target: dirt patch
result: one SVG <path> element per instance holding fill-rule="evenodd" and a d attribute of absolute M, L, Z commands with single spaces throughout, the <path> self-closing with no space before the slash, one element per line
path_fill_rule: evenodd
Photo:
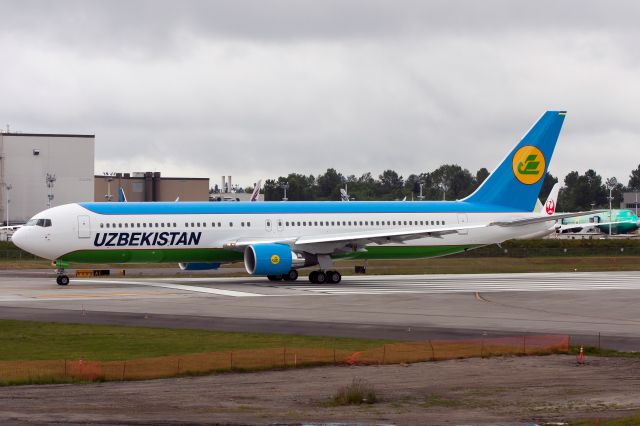
<path fill-rule="evenodd" d="M 640 359 L 616 358 L 590 358 L 588 366 L 576 367 L 574 356 L 554 356 L 472 359 L 388 366 L 330 367 L 146 381 L 75 385 L 30 386 L 0 388 L 0 423 L 50 424 L 54 423 L 161 424 L 288 424 L 309 423 L 418 424 L 518 424 L 525 422 L 559 421 L 584 417 L 606 417 L 628 414 L 640 408 Z M 356 376 L 374 385 L 379 402 L 371 405 L 336 406 L 329 403 L 336 390 L 352 381 Z"/>

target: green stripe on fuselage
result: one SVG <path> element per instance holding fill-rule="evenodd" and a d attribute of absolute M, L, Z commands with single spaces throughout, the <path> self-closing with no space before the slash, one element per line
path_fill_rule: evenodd
<path fill-rule="evenodd" d="M 68 253 L 60 257 L 58 261 L 80 263 L 159 263 L 218 262 L 223 263 L 234 262 L 243 260 L 243 252 L 212 248 L 210 249 L 147 249 L 82 250 Z M 469 245 L 461 246 L 445 245 L 443 246 L 373 246 L 367 247 L 367 251 L 347 253 L 333 256 L 337 259 L 371 259 L 383 260 L 428 258 L 448 255 L 479 247 L 479 245 Z"/>

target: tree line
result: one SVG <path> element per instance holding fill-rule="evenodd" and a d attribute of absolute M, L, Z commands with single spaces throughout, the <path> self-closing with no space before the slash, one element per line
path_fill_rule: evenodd
<path fill-rule="evenodd" d="M 433 171 L 410 175 L 405 178 L 393 170 L 386 170 L 376 178 L 370 173 L 365 173 L 358 177 L 354 175 L 344 175 L 332 168 L 317 176 L 294 173 L 265 181 L 263 188 L 264 200 L 269 201 L 277 201 L 283 199 L 285 183 L 288 201 L 340 200 L 340 189 L 347 187 L 350 198 L 356 200 L 401 200 L 405 197 L 409 200 L 455 200 L 463 198 L 472 193 L 489 175 L 487 168 L 481 168 L 474 174 L 458 165 L 448 164 L 439 167 Z M 589 210 L 593 208 L 606 208 L 609 204 L 609 190 L 604 180 L 596 171 L 589 169 L 583 175 L 574 170 L 565 176 L 558 203 L 558 210 L 563 211 Z M 628 191 L 640 191 L 640 164 L 636 169 L 631 171 L 627 185 L 616 183 L 613 187 L 612 195 L 614 208 L 618 208 L 622 200 L 622 193 Z M 558 178 L 547 172 L 541 190 L 540 199 L 544 202 Z"/>

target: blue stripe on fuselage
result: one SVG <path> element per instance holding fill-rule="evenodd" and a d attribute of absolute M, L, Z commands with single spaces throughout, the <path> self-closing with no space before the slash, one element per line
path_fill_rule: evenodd
<path fill-rule="evenodd" d="M 446 201 L 400 202 L 388 201 L 384 202 L 372 201 L 335 202 L 331 201 L 319 202 L 303 202 L 139 202 L 117 203 L 86 202 L 78 204 L 90 211 L 98 214 L 113 215 L 167 215 L 190 214 L 269 214 L 348 213 L 475 213 L 514 212 L 513 208 L 460 201 Z"/>

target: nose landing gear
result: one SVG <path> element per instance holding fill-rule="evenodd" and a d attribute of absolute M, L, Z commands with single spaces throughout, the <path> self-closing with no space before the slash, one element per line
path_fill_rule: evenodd
<path fill-rule="evenodd" d="M 69 284 L 69 277 L 65 274 L 59 274 L 56 279 L 56 281 L 58 285 L 65 286 Z"/>
<path fill-rule="evenodd" d="M 61 286 L 65 286 L 69 284 L 69 277 L 68 277 L 65 272 L 65 268 L 69 265 L 65 262 L 57 260 L 53 262 L 53 266 L 55 266 L 57 275 L 56 280 L 57 284 Z"/>

